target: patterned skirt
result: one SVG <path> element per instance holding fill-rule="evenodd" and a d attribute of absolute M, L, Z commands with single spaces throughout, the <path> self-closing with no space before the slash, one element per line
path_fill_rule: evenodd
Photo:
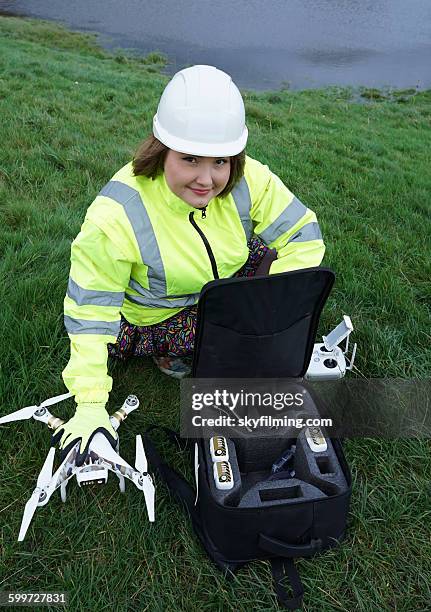
<path fill-rule="evenodd" d="M 160 323 L 149 326 L 135 326 L 122 317 L 120 325 L 120 331 L 115 344 L 108 344 L 108 351 L 110 356 L 123 360 L 129 357 L 156 356 L 189 356 L 193 353 L 197 313 L 197 306 L 194 305 L 183 309 L 182 311 Z M 254 237 L 248 242 L 249 254 L 248 259 L 242 268 L 234 275 L 235 277 L 254 276 L 265 255 L 270 251 L 259 238 Z"/>

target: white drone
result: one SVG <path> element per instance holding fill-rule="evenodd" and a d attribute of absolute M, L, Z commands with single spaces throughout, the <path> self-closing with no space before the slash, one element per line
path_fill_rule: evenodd
<path fill-rule="evenodd" d="M 108 469 L 118 476 L 120 492 L 125 492 L 125 478 L 130 479 L 144 494 L 148 517 L 150 522 L 155 522 L 155 488 L 151 477 L 147 471 L 147 461 L 141 435 L 136 436 L 135 469 L 118 455 L 119 446 L 114 450 L 104 435 L 98 432 L 93 438 L 89 446 L 88 453 L 83 465 L 78 467 L 74 464 L 79 450 L 80 440 L 74 445 L 53 475 L 55 448 L 51 447 L 38 477 L 36 486 L 25 507 L 18 540 L 23 541 L 37 506 L 45 506 L 56 489 L 60 487 L 61 501 L 66 502 L 66 488 L 69 480 L 75 475 L 79 486 L 106 483 L 108 479 Z M 56 429 L 65 422 L 50 413 L 47 407 L 71 397 L 71 392 L 45 400 L 38 406 L 29 406 L 0 418 L 0 425 L 5 423 L 33 418 L 46 424 L 52 429 Z M 128 414 L 139 407 L 139 399 L 134 395 L 129 395 L 121 408 L 110 417 L 111 426 L 117 430 L 121 422 L 127 418 Z"/>

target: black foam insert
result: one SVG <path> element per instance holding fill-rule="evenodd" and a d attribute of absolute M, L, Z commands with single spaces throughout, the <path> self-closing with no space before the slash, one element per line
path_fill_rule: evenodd
<path fill-rule="evenodd" d="M 316 499 L 326 497 L 326 495 L 318 488 L 308 483 L 296 478 L 277 480 L 270 481 L 266 480 L 258 483 L 250 489 L 241 499 L 239 505 L 241 507 L 258 507 L 283 504 L 288 503 L 302 502 L 307 499 Z"/>
<path fill-rule="evenodd" d="M 327 446 L 327 451 L 315 452 L 310 448 L 305 435 L 304 429 L 297 438 L 294 465 L 295 473 L 297 477 L 317 487 L 329 496 L 340 493 L 347 488 L 347 483 L 330 439 L 326 438 Z"/>
<path fill-rule="evenodd" d="M 277 430 L 277 437 L 253 435 L 246 437 L 227 439 L 231 467 L 235 485 L 230 491 L 218 490 L 215 485 L 213 475 L 213 464 L 210 452 L 209 440 L 204 440 L 206 467 L 209 484 L 212 494 L 219 502 L 227 506 L 258 507 L 286 503 L 294 503 L 306 499 L 317 499 L 338 494 L 347 489 L 347 483 L 337 456 L 330 439 L 326 437 L 327 451 L 314 453 L 307 442 L 304 428 L 297 436 L 298 431 L 290 427 Z M 288 472 L 270 480 L 272 466 L 292 445 L 296 446 L 293 462 L 294 478 L 289 478 Z M 318 409 L 308 404 L 306 417 L 313 413 L 318 417 Z"/>
<path fill-rule="evenodd" d="M 301 430 L 293 425 L 282 425 L 266 430 L 266 435 L 262 435 L 261 431 L 257 430 L 241 436 L 230 438 L 235 442 L 240 471 L 244 473 L 255 471 L 270 470 L 273 464 L 291 444 L 295 444 L 296 439 Z M 302 419 L 304 423 L 307 418 L 319 417 L 319 412 L 312 396 L 308 390 L 300 383 L 291 383 L 289 387 L 292 393 L 301 393 L 303 400 L 303 406 L 299 409 L 275 413 L 274 417 L 287 417 L 295 420 Z M 257 418 L 261 416 L 260 411 L 256 409 L 247 416 Z"/>
<path fill-rule="evenodd" d="M 234 439 L 238 460 L 239 468 L 242 473 L 247 473 L 255 471 L 270 471 L 273 464 L 292 444 L 295 444 L 295 438 L 288 435 L 277 437 L 256 437 L 258 436 L 238 438 Z M 292 430 L 288 431 L 292 436 Z"/>

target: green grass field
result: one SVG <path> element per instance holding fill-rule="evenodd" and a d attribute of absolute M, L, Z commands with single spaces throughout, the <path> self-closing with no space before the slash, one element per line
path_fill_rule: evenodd
<path fill-rule="evenodd" d="M 68 279 L 70 243 L 79 231 L 87 206 L 116 170 L 128 161 L 139 143 L 150 131 L 152 118 L 167 78 L 159 72 L 160 58 L 156 54 L 144 60 L 105 53 L 91 39 L 45 22 L 0 17 L 0 274 L 1 300 L 0 415 L 66 391 L 60 378 L 69 354 L 68 337 L 63 327 L 62 304 Z M 389 95 L 333 88 L 319 91 L 244 92 L 250 135 L 247 153 L 270 166 L 318 216 L 327 247 L 324 264 L 336 270 L 338 280 L 322 316 L 320 334 L 336 324 L 345 312 L 352 316 L 358 348 L 356 375 L 366 377 L 427 378 L 431 369 L 430 315 L 431 293 L 431 92 L 393 92 Z M 70 611 L 277 610 L 267 563 L 257 562 L 240 571 L 234 580 L 228 583 L 206 557 L 182 512 L 157 480 L 157 523 L 149 526 L 140 494 L 131 484 L 125 497 L 119 494 L 114 476 L 104 488 L 82 490 L 70 485 L 68 502 L 63 506 L 58 495 L 37 512 L 23 544 L 16 543 L 22 513 L 48 449 L 50 432 L 41 425 L 23 422 L 0 427 L 0 591 L 66 590 L 70 596 Z M 345 446 L 354 481 L 348 536 L 342 546 L 313 559 L 297 562 L 306 589 L 304 610 L 312 612 L 427 611 L 431 609 L 431 446 L 429 440 L 366 440 L 349 440 Z M 149 359 L 111 366 L 115 382 L 108 409 L 112 413 L 130 391 L 139 395 L 143 409 L 127 421 L 121 433 L 122 455 L 133 462 L 135 434 L 154 421 L 177 429 L 179 422 L 179 385 L 156 371 Z M 166 449 L 167 456 L 183 470 L 189 468 L 180 452 Z M 73 414 L 74 404 L 70 400 L 55 411 L 65 419 Z"/>

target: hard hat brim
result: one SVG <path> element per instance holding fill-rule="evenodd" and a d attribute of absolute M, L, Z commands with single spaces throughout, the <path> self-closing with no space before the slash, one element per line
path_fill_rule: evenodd
<path fill-rule="evenodd" d="M 248 136 L 248 130 L 245 125 L 241 137 L 235 141 L 219 143 L 201 143 L 194 141 L 188 141 L 174 136 L 170 134 L 160 126 L 156 114 L 153 120 L 153 133 L 155 137 L 167 147 L 175 151 L 185 154 L 206 157 L 228 157 L 236 155 L 245 149 Z"/>

